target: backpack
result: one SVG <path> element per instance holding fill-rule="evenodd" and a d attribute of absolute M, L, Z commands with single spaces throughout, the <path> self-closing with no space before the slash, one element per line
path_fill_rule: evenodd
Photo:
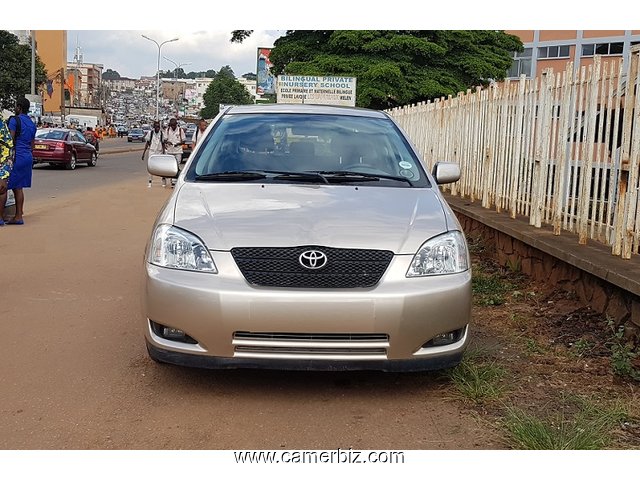
<path fill-rule="evenodd" d="M 16 120 L 16 124 L 15 137 L 16 141 L 18 141 L 17 140 L 21 133 L 21 120 L 19 116 L 15 115 L 10 117 L 8 123 L 7 121 L 7 126 L 8 124 L 12 118 Z M 17 142 L 13 142 L 16 143 L 18 143 Z"/>
<path fill-rule="evenodd" d="M 152 129 L 150 132 L 149 140 L 148 142 L 148 146 L 151 147 L 151 144 L 153 136 L 155 132 L 156 131 Z M 164 151 L 163 136 L 163 132 L 161 128 L 160 130 L 160 144 L 161 142 L 163 153 Z"/>

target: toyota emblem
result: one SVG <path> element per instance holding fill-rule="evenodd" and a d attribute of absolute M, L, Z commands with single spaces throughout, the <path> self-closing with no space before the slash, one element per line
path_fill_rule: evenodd
<path fill-rule="evenodd" d="M 328 260 L 327 256 L 323 252 L 316 250 L 308 250 L 299 255 L 299 263 L 304 267 L 308 269 L 318 269 L 322 268 L 326 265 Z"/>

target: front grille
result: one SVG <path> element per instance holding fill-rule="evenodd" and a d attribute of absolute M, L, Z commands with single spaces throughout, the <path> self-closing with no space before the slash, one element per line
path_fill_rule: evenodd
<path fill-rule="evenodd" d="M 299 247 L 267 247 L 233 248 L 231 252 L 237 265 L 248 282 L 256 286 L 298 288 L 366 288 L 376 285 L 386 270 L 393 256 L 391 251 L 356 249 L 343 249 L 314 246 L 303 246 Z M 310 250 L 317 250 L 327 255 L 327 264 L 322 268 L 313 271 L 304 267 L 299 262 L 300 254 Z"/>
<path fill-rule="evenodd" d="M 293 333 L 271 332 L 235 332 L 233 336 L 234 356 L 251 358 L 328 359 L 349 359 L 362 360 L 385 359 L 389 342 L 389 336 L 385 334 L 365 333 Z"/>

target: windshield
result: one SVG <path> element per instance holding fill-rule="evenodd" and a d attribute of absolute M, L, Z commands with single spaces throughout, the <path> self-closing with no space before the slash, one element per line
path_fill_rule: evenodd
<path fill-rule="evenodd" d="M 37 131 L 36 138 L 40 139 L 63 140 L 66 135 L 66 131 L 54 130 L 45 130 L 41 131 Z"/>
<path fill-rule="evenodd" d="M 342 176 L 341 183 L 362 181 L 367 176 L 366 184 L 374 184 L 370 180 L 371 176 L 379 175 L 382 180 L 391 182 L 394 186 L 430 186 L 426 176 L 407 142 L 390 119 L 345 115 L 265 113 L 261 114 L 239 114 L 223 116 L 212 132 L 207 136 L 190 166 L 186 176 L 187 181 L 201 180 L 206 177 L 226 172 L 317 172 L 330 177 Z M 394 178 L 404 181 L 392 182 Z"/>
<path fill-rule="evenodd" d="M 133 129 L 129 132 L 132 134 L 144 134 L 144 131 L 141 129 Z"/>

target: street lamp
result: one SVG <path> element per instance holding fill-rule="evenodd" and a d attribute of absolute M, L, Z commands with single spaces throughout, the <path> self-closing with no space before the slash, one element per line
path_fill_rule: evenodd
<path fill-rule="evenodd" d="M 140 35 L 144 38 L 155 43 L 158 48 L 157 67 L 157 74 L 156 97 L 156 120 L 160 121 L 159 116 L 159 91 L 160 83 L 159 79 L 160 63 L 161 49 L 163 45 L 167 43 L 172 42 L 179 40 L 177 37 L 163 42 L 159 44 L 157 41 L 151 38 L 144 35 Z"/>
<path fill-rule="evenodd" d="M 178 78 L 177 77 L 177 69 L 181 68 L 182 66 L 186 66 L 191 64 L 191 62 L 184 63 L 178 64 L 165 56 L 163 56 L 164 59 L 175 65 L 174 75 L 174 79 Z"/>
<path fill-rule="evenodd" d="M 177 108 L 176 107 L 176 112 L 180 112 L 180 110 L 181 104 L 177 101 L 177 97 L 175 94 L 175 82 L 177 79 L 177 70 L 183 66 L 189 65 L 192 63 L 190 62 L 189 62 L 178 64 L 174 61 L 170 59 L 165 56 L 163 56 L 163 58 L 174 65 L 175 65 L 174 74 L 174 84 L 173 88 L 174 92 L 174 102 Z"/>

